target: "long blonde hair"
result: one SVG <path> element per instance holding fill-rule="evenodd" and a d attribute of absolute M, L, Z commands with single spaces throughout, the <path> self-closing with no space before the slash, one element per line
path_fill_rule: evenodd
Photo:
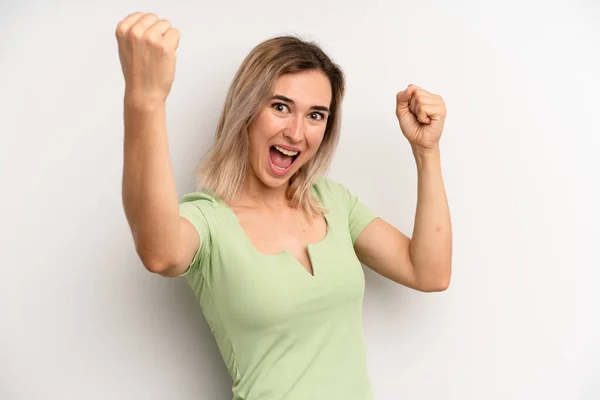
<path fill-rule="evenodd" d="M 238 69 L 230 86 L 218 123 L 214 142 L 197 169 L 199 186 L 207 188 L 226 202 L 232 201 L 240 191 L 248 169 L 249 148 L 248 127 L 263 108 L 265 103 L 272 95 L 277 78 L 283 74 L 314 70 L 320 70 L 327 76 L 331 84 L 332 94 L 329 117 L 323 139 L 315 155 L 290 178 L 290 185 L 286 195 L 294 207 L 300 207 L 310 215 L 321 214 L 325 211 L 312 194 L 311 190 L 313 185 L 328 169 L 339 139 L 341 114 L 341 104 L 345 87 L 345 77 L 340 67 L 332 61 L 318 45 L 313 42 L 308 42 L 294 36 L 280 36 L 265 41 L 256 46 L 247 56 Z"/>

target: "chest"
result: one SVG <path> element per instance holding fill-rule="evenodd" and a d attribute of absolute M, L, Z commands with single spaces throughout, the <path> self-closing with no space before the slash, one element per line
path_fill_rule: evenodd
<path fill-rule="evenodd" d="M 258 225 L 248 225 L 244 218 L 228 219 L 229 223 L 221 225 L 220 241 L 214 243 L 211 252 L 213 265 L 205 275 L 209 282 L 211 298 L 210 303 L 218 306 L 220 316 L 244 331 L 266 329 L 270 331 L 283 324 L 308 324 L 308 320 L 321 316 L 326 319 L 350 307 L 356 309 L 360 307 L 364 290 L 364 274 L 353 248 L 345 216 L 340 217 L 334 213 L 323 220 L 315 222 L 314 229 L 281 229 L 286 226 L 271 219 L 262 223 L 266 227 L 272 224 L 272 232 Z"/>
<path fill-rule="evenodd" d="M 294 331 L 303 327 L 315 327 L 351 309 L 360 314 L 365 285 L 363 270 L 354 250 L 349 226 L 348 215 L 345 209 L 324 203 L 329 210 L 326 215 L 308 221 L 283 215 L 271 216 L 254 212 L 249 213 L 230 207 L 220 209 L 209 238 L 205 243 L 208 248 L 201 268 L 188 275 L 188 280 L 199 298 L 208 320 L 217 328 L 226 329 L 228 333 L 238 332 L 245 338 L 250 332 L 274 334 L 284 326 L 295 326 Z"/>
<path fill-rule="evenodd" d="M 289 210 L 278 213 L 254 212 L 247 212 L 243 210 L 235 210 L 239 225 L 256 251 L 264 255 L 274 255 L 288 252 L 310 275 L 314 274 L 313 265 L 309 251 L 308 246 L 322 241 L 327 236 L 328 230 L 327 220 L 321 215 L 310 218 L 298 210 Z"/>

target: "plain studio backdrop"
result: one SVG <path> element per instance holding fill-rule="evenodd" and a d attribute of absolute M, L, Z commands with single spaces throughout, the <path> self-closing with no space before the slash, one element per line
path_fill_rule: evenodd
<path fill-rule="evenodd" d="M 343 68 L 348 78 L 341 141 L 328 176 L 346 185 L 373 210 L 410 236 L 416 203 L 416 173 L 413 157 L 394 116 L 396 93 L 412 83 L 443 96 L 449 111 L 441 144 L 444 177 L 452 214 L 454 239 L 453 278 L 448 291 L 428 295 L 394 284 L 365 268 L 364 330 L 371 379 L 377 400 L 413 400 L 600 399 L 600 212 L 600 160 L 599 90 L 600 8 L 596 0 L 563 2 L 543 1 L 381 1 L 148 1 L 47 2 L 31 1 L 2 2 L 1 21 L 0 248 L 0 399 L 231 399 L 231 382 L 197 302 L 184 279 L 167 279 L 148 273 L 137 258 L 120 199 L 123 149 L 122 99 L 124 86 L 114 33 L 117 23 L 133 11 L 156 12 L 181 30 L 176 79 L 167 105 L 170 152 L 179 196 L 194 190 L 193 170 L 211 142 L 224 97 L 235 70 L 254 45 L 278 34 L 295 34 L 318 42 Z"/>

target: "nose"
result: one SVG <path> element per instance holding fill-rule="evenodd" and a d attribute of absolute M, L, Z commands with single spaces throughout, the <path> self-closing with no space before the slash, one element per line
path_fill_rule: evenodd
<path fill-rule="evenodd" d="M 286 126 L 282 134 L 293 143 L 297 143 L 301 141 L 304 135 L 303 118 L 296 115 L 289 118 Z"/>

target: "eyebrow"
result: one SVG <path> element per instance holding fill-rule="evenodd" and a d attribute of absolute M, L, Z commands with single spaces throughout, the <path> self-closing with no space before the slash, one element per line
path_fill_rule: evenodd
<path fill-rule="evenodd" d="M 295 102 L 291 99 L 285 96 L 281 95 L 275 95 L 270 99 L 276 99 L 281 100 L 287 102 L 291 104 L 295 104 Z M 329 113 L 330 113 L 330 109 L 328 107 L 320 105 L 314 105 L 309 109 L 323 111 Z"/>

